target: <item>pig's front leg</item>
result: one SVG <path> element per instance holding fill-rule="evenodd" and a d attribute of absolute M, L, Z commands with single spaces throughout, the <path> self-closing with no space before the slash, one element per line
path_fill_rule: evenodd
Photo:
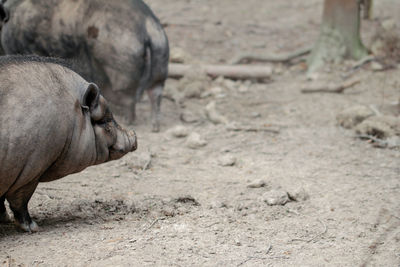
<path fill-rule="evenodd" d="M 8 214 L 6 210 L 5 203 L 5 195 L 4 195 L 0 197 L 0 223 L 9 223 L 11 221 Z"/>
<path fill-rule="evenodd" d="M 10 205 L 10 207 L 14 214 L 14 219 L 17 226 L 24 231 L 29 232 L 37 232 L 39 229 L 38 225 L 31 218 L 28 211 L 28 203 L 30 199 L 38 184 L 38 180 L 34 178 L 34 180 L 27 184 L 21 187 L 14 191 L 7 192 L 6 197 Z"/>

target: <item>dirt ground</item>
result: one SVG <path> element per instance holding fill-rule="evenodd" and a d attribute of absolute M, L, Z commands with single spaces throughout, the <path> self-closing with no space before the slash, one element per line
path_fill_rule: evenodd
<path fill-rule="evenodd" d="M 290 65 L 274 64 L 272 78 L 268 83 L 222 81 L 225 86 L 215 89 L 215 82 L 205 88 L 201 98 L 185 98 L 181 107 L 169 98 L 163 100 L 162 133 L 152 133 L 149 121 L 149 103 L 145 100 L 138 105 L 138 124 L 133 126 L 139 138 L 139 150 L 117 161 L 93 167 L 55 182 L 40 184 L 30 203 L 31 214 L 41 228 L 40 232 L 32 234 L 21 233 L 11 225 L 0 225 L 0 265 L 7 266 L 297 266 L 400 266 L 400 148 L 377 148 L 370 142 L 356 138 L 354 130 L 347 130 L 337 125 L 336 116 L 343 110 L 356 105 L 371 106 L 382 112 L 400 99 L 400 68 L 372 72 L 369 64 L 352 73 L 352 78 L 360 79 L 360 83 L 340 94 L 302 94 L 299 89 L 307 82 L 303 63 Z M 244 52 L 265 53 L 284 53 L 313 44 L 318 35 L 323 0 L 292 1 L 240 0 L 148 0 L 147 2 L 165 25 L 172 48 L 180 47 L 195 61 L 210 63 L 223 63 Z M 368 46 L 378 26 L 384 20 L 399 18 L 400 8 L 396 0 L 375 1 L 375 20 L 362 22 L 362 38 Z M 223 124 L 214 124 L 204 117 L 204 107 L 214 100 L 218 112 L 237 125 L 252 127 L 252 131 L 234 131 Z M 204 142 L 195 148 L 188 147 L 188 137 L 175 138 L 170 129 L 182 124 L 189 134 L 198 133 Z M 325 73 L 323 82 L 337 81 L 347 73 L 348 62 Z M 274 192 L 292 196 L 285 205 L 267 205 L 266 200 Z M 169 87 L 179 86 L 177 81 L 168 81 Z M 263 131 L 276 128 L 277 132 Z"/>

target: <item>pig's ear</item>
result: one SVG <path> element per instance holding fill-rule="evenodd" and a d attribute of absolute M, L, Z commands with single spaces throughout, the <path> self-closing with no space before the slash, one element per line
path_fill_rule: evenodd
<path fill-rule="evenodd" d="M 91 111 L 93 111 L 98 106 L 99 102 L 100 95 L 100 91 L 97 85 L 93 83 L 90 83 L 86 89 L 83 99 L 82 108 L 84 109 L 88 109 Z"/>

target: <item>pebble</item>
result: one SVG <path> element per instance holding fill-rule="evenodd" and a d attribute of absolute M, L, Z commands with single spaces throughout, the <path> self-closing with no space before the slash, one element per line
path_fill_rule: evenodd
<path fill-rule="evenodd" d="M 178 125 L 166 131 L 174 137 L 178 138 L 182 138 L 188 136 L 189 132 L 188 128 L 182 125 Z"/>
<path fill-rule="evenodd" d="M 190 111 L 186 110 L 184 110 L 180 115 L 181 122 L 182 121 L 186 123 L 195 123 L 201 120 L 200 119 L 200 118 Z"/>
<path fill-rule="evenodd" d="M 192 149 L 199 149 L 197 148 L 203 147 L 207 145 L 207 141 L 202 138 L 199 133 L 193 132 L 188 137 L 186 142 L 186 146 Z"/>
<path fill-rule="evenodd" d="M 186 63 L 191 61 L 191 57 L 186 52 L 186 51 L 179 47 L 172 47 L 170 51 L 170 62 L 175 63 Z"/>
<path fill-rule="evenodd" d="M 309 199 L 309 195 L 305 190 L 305 189 L 301 187 L 302 188 L 294 189 L 293 191 L 289 191 L 288 194 L 289 198 L 295 201 L 304 201 L 308 199 Z"/>
<path fill-rule="evenodd" d="M 358 105 L 360 106 L 354 106 L 346 109 L 339 113 L 336 118 L 339 125 L 343 127 L 348 129 L 352 128 L 357 125 L 363 121 L 367 118 L 374 115 L 374 112 L 369 107 Z"/>
<path fill-rule="evenodd" d="M 250 115 L 252 116 L 250 117 L 257 118 L 261 117 L 261 114 L 257 112 L 252 112 Z"/>
<path fill-rule="evenodd" d="M 228 154 L 226 155 L 221 156 L 218 160 L 218 164 L 221 166 L 232 166 L 236 164 L 236 158 L 233 156 Z"/>
<path fill-rule="evenodd" d="M 267 184 L 265 180 L 261 179 L 256 179 L 258 180 L 255 180 L 246 186 L 249 188 L 258 188 L 265 187 Z"/>
<path fill-rule="evenodd" d="M 398 136 L 394 136 L 387 138 L 387 140 L 386 140 L 388 148 L 400 148 L 400 137 Z"/>
<path fill-rule="evenodd" d="M 395 29 L 396 27 L 396 20 L 392 19 L 394 18 L 390 18 L 385 20 L 381 23 L 383 29 L 387 31 L 391 31 Z"/>
<path fill-rule="evenodd" d="M 235 81 L 228 79 L 224 79 L 222 82 L 222 84 L 226 89 L 231 90 L 235 90 L 237 86 L 237 83 L 236 85 Z"/>
<path fill-rule="evenodd" d="M 216 103 L 215 101 L 211 101 L 205 108 L 205 112 L 207 117 L 212 123 L 217 124 L 226 124 L 228 123 L 228 119 L 219 113 L 216 108 Z"/>
<path fill-rule="evenodd" d="M 374 116 L 366 119 L 361 123 L 357 125 L 355 129 L 358 134 L 375 136 L 378 138 L 383 139 L 394 136 L 400 132 L 400 119 L 392 116 Z"/>
<path fill-rule="evenodd" d="M 248 86 L 242 84 L 242 85 L 239 86 L 238 91 L 238 92 L 243 93 L 245 93 L 249 91 L 249 90 Z"/>
<path fill-rule="evenodd" d="M 289 198 L 287 192 L 282 190 L 272 190 L 263 194 L 262 198 L 264 202 L 271 206 L 276 205 L 285 205 L 288 201 L 289 203 Z"/>
<path fill-rule="evenodd" d="M 372 62 L 371 65 L 370 64 L 372 70 L 375 71 L 380 71 L 384 70 L 384 69 L 383 65 L 377 62 Z"/>

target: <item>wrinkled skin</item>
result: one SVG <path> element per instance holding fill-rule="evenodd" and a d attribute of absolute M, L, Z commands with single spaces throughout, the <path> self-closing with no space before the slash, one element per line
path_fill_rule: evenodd
<path fill-rule="evenodd" d="M 0 57 L 0 215 L 0 222 L 7 222 L 9 219 L 3 201 L 8 201 L 16 223 L 22 230 L 30 232 L 38 230 L 38 226 L 31 218 L 28 212 L 28 203 L 39 182 L 48 182 L 82 170 L 89 166 L 117 159 L 129 152 L 135 150 L 137 146 L 135 133 L 126 131 L 118 125 L 108 107 L 106 101 L 95 84 L 86 82 L 83 78 L 71 70 L 61 65 L 56 64 L 50 59 L 44 59 L 36 57 L 8 57 Z"/>
<path fill-rule="evenodd" d="M 2 5 L 4 12 L 0 12 L 0 17 L 4 17 L 1 38 L 2 45 L 6 54 L 35 54 L 43 56 L 51 56 L 75 60 L 81 68 L 79 72 L 86 80 L 94 82 L 100 86 L 104 95 L 115 107 L 119 114 L 124 116 L 130 124 L 135 118 L 135 103 L 146 89 L 152 108 L 152 123 L 153 131 L 159 131 L 160 123 L 160 108 L 164 83 L 167 77 L 169 50 L 167 37 L 160 23 L 146 4 L 139 0 L 8 0 Z"/>

